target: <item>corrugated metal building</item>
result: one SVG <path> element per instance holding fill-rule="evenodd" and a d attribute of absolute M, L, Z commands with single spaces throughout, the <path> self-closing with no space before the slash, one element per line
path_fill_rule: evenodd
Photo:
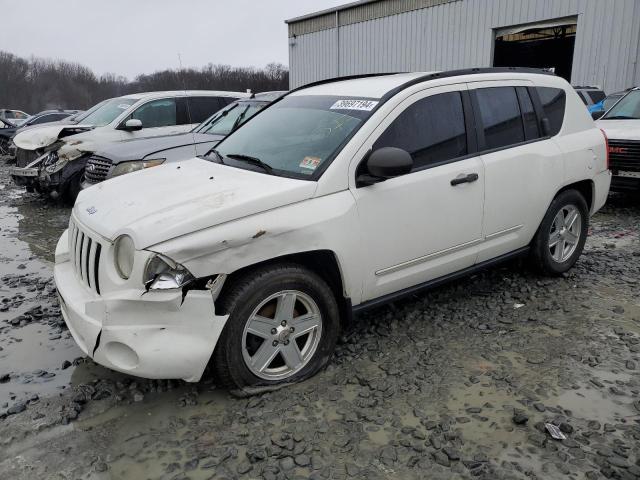
<path fill-rule="evenodd" d="M 291 88 L 324 78 L 375 72 L 447 70 L 470 67 L 503 66 L 525 66 L 551 68 L 575 85 L 598 85 L 609 93 L 640 84 L 640 0 L 364 0 L 288 21 Z"/>

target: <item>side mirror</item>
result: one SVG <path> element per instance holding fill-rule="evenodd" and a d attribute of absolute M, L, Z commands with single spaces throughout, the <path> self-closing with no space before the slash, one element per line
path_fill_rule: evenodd
<path fill-rule="evenodd" d="M 367 157 L 365 166 L 367 170 L 358 176 L 356 180 L 357 186 L 367 186 L 395 177 L 410 173 L 413 167 L 413 160 L 410 154 L 406 151 L 402 149 L 393 147 L 384 147 L 374 151 Z"/>
<path fill-rule="evenodd" d="M 141 120 L 137 119 L 130 119 L 126 121 L 124 125 L 123 130 L 130 131 L 137 131 L 142 129 L 143 127 Z"/>
<path fill-rule="evenodd" d="M 601 118 L 604 115 L 605 111 L 603 110 L 598 110 L 600 111 L 595 111 L 591 113 L 593 120 L 597 120 Z"/>

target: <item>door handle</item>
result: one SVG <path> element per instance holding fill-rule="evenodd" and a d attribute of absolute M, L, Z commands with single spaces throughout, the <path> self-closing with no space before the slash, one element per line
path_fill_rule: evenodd
<path fill-rule="evenodd" d="M 465 175 L 463 174 L 451 180 L 451 182 L 450 182 L 452 186 L 456 186 L 465 183 L 471 183 L 476 181 L 479 179 L 479 175 L 476 173 L 472 173 Z"/>

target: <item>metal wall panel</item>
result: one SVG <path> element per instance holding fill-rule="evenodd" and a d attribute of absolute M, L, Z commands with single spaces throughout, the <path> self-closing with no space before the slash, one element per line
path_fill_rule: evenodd
<path fill-rule="evenodd" d="M 319 79 L 352 74 L 397 71 L 428 71 L 492 65 L 494 29 L 570 16 L 578 16 L 578 24 L 572 74 L 572 84 L 600 85 L 609 93 L 640 83 L 640 4 L 640 0 L 461 0 L 352 23 L 297 37 L 290 49 L 291 86 L 295 87 Z M 351 20 L 359 18 L 345 9 L 340 15 Z M 368 9 L 384 3 L 392 4 L 395 0 L 362 5 Z"/>

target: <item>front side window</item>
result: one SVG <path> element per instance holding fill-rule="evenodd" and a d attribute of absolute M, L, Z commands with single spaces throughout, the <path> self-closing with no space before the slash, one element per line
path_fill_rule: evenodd
<path fill-rule="evenodd" d="M 549 136 L 557 135 L 561 129 L 564 120 L 566 100 L 566 95 L 565 90 L 551 87 L 536 87 L 540 99 L 545 117 L 549 120 L 550 126 Z"/>
<path fill-rule="evenodd" d="M 522 142 L 525 140 L 523 123 L 515 88 L 511 87 L 492 87 L 475 90 L 477 101 L 484 130 L 485 148 L 489 150 L 504 147 Z"/>
<path fill-rule="evenodd" d="M 464 113 L 461 95 L 458 91 L 430 96 L 417 101 L 400 114 L 375 142 L 373 148 L 394 147 L 400 148 L 410 153 L 414 162 L 414 170 L 419 170 L 468 154 Z"/>
<path fill-rule="evenodd" d="M 620 119 L 640 119 L 640 90 L 635 90 L 630 92 L 616 104 L 607 113 L 602 119 L 607 119 L 611 120 Z"/>
<path fill-rule="evenodd" d="M 199 133 L 203 133 L 221 135 L 227 135 L 236 128 L 244 123 L 267 105 L 265 103 L 245 102 L 240 102 L 222 111 L 217 113 L 201 125 L 195 131 Z"/>
<path fill-rule="evenodd" d="M 127 110 L 140 99 L 134 98 L 125 98 L 119 97 L 103 102 L 97 109 L 82 118 L 82 123 L 88 125 L 93 125 L 98 127 L 107 125 L 117 118 Z"/>
<path fill-rule="evenodd" d="M 216 147 L 224 163 L 235 167 L 268 172 L 273 174 L 301 178 L 309 178 L 329 164 L 352 135 L 370 116 L 380 100 L 324 95 L 290 95 L 272 105 L 241 128 L 232 133 Z M 209 158 L 216 161 L 217 155 L 211 151 Z M 263 163 L 262 167 L 256 167 L 256 159 Z"/>
<path fill-rule="evenodd" d="M 161 99 L 151 101 L 141 106 L 134 111 L 130 118 L 141 120 L 143 128 L 155 128 L 159 127 L 172 126 L 176 125 L 177 112 L 175 99 L 172 98 L 168 99 Z"/>

